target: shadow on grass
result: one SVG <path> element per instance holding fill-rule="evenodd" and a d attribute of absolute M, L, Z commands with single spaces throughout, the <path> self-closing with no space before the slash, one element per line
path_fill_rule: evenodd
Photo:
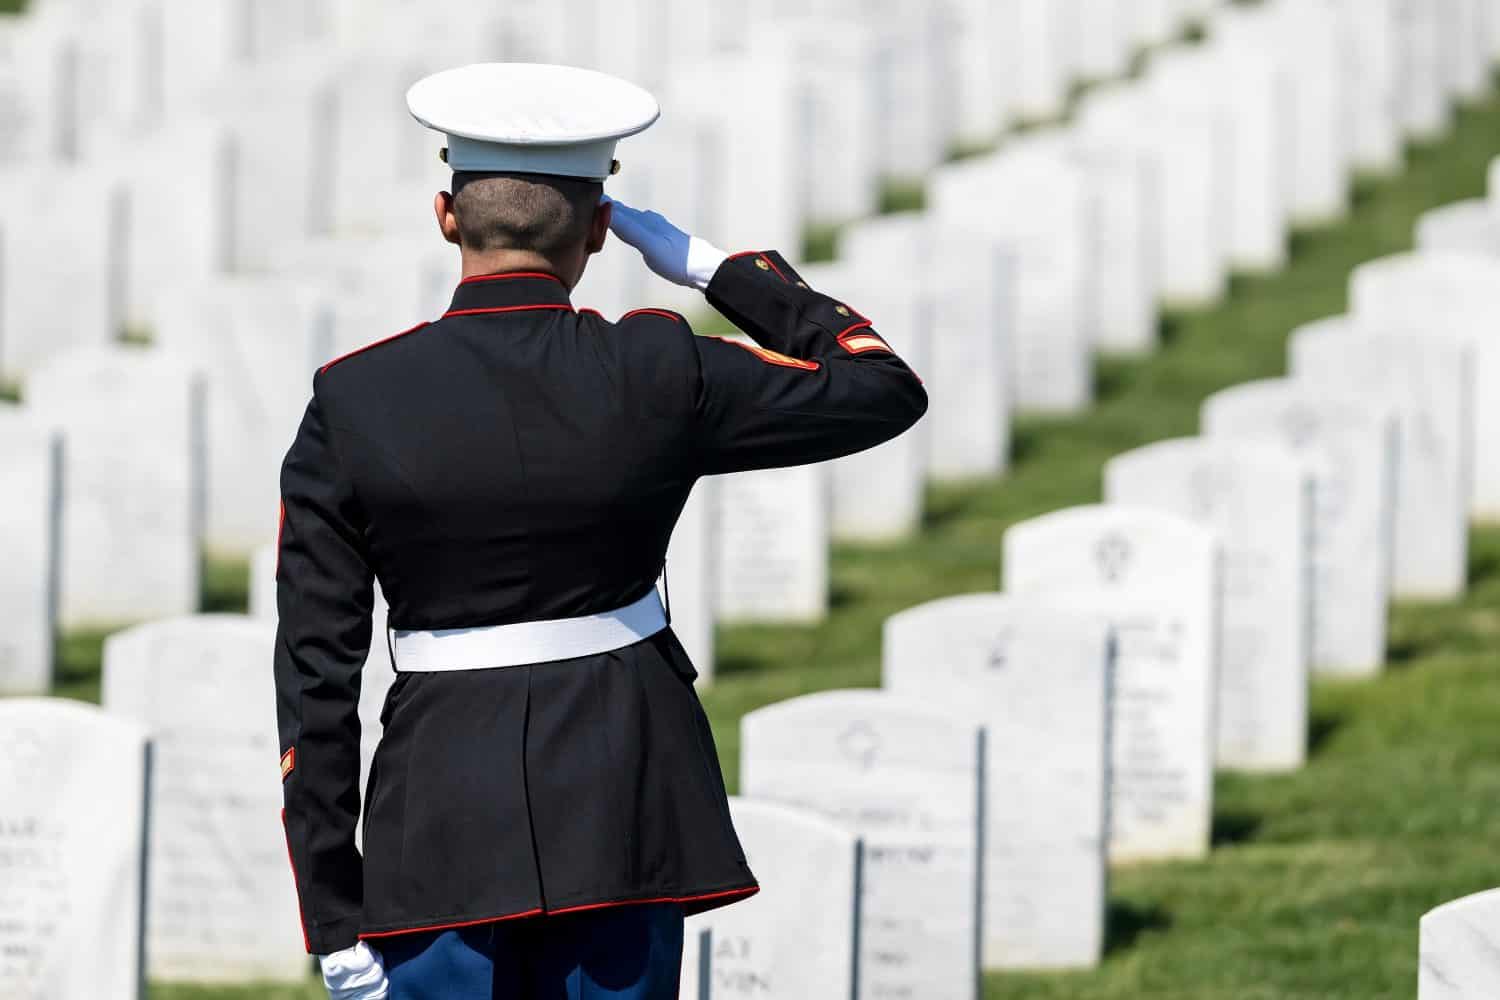
<path fill-rule="evenodd" d="M 1173 925 L 1168 911 L 1157 905 L 1145 906 L 1115 900 L 1108 902 L 1106 916 L 1105 955 L 1118 953 L 1131 947 L 1143 933 L 1165 931 Z"/>
<path fill-rule="evenodd" d="M 1211 845 L 1215 847 L 1226 845 L 1245 843 L 1253 840 L 1263 823 L 1263 816 L 1243 810 L 1226 809 L 1215 811 L 1211 834 Z"/>
<path fill-rule="evenodd" d="M 1468 582 L 1471 587 L 1478 586 L 1493 580 L 1500 579 L 1500 550 L 1484 549 L 1473 547 L 1471 553 L 1468 577 Z"/>
<path fill-rule="evenodd" d="M 1337 730 L 1344 724 L 1344 718 L 1342 714 L 1324 710 L 1320 711 L 1315 710 L 1311 715 L 1309 722 L 1308 745 L 1308 756 L 1312 757 L 1318 755 Z"/>

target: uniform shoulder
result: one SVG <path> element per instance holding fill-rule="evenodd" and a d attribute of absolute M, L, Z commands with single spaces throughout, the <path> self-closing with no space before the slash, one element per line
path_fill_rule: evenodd
<path fill-rule="evenodd" d="M 426 329 L 431 326 L 431 322 L 425 321 L 410 328 L 379 339 L 338 356 L 320 366 L 317 371 L 317 376 L 324 376 L 336 368 L 340 369 L 341 373 L 359 367 L 359 364 L 349 364 L 359 358 L 364 363 L 389 352 L 384 349 Z"/>

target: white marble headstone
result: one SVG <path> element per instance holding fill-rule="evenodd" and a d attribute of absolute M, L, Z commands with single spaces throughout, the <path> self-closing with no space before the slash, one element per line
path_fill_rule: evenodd
<path fill-rule="evenodd" d="M 754 58 L 773 63 L 785 58 L 793 75 L 796 98 L 804 113 L 797 117 L 804 130 L 798 144 L 799 155 L 818 169 L 806 171 L 802 191 L 804 216 L 811 222 L 836 223 L 873 214 L 878 203 L 885 129 L 894 125 L 883 114 L 882 94 L 888 93 L 894 78 L 891 56 L 895 41 L 872 26 L 838 18 L 793 15 L 755 23 L 747 44 Z M 801 252 L 799 246 L 776 247 L 793 258 Z"/>
<path fill-rule="evenodd" d="M 937 601 L 903 611 L 887 620 L 884 628 L 883 685 L 894 693 L 933 704 L 952 718 L 977 721 L 987 728 L 984 967 L 1014 969 L 1086 968 L 1098 964 L 1104 947 L 1111 654 L 1109 629 L 1101 618 L 1065 605 L 1049 606 L 996 594 L 972 594 Z"/>
<path fill-rule="evenodd" d="M 1464 592 L 1467 580 L 1468 522 L 1473 464 L 1472 432 L 1473 356 L 1469 348 L 1455 340 L 1429 335 L 1378 334 L 1359 331 L 1350 319 L 1340 317 L 1309 324 L 1293 333 L 1289 350 L 1293 376 L 1320 391 L 1349 394 L 1390 404 L 1400 427 L 1399 470 L 1397 481 L 1393 588 L 1395 596 L 1446 601 Z"/>
<path fill-rule="evenodd" d="M 27 404 L 39 420 L 62 430 L 64 441 L 61 588 L 59 619 L 64 628 L 93 624 L 116 624 L 189 613 L 198 607 L 204 482 L 203 455 L 204 392 L 198 375 L 175 358 L 155 350 L 114 346 L 80 350 L 61 356 L 33 374 L 27 384 Z"/>
<path fill-rule="evenodd" d="M 244 555 L 262 540 L 277 509 L 281 463 L 295 436 L 312 391 L 313 376 L 318 366 L 336 354 L 331 337 L 333 298 L 311 282 L 233 276 L 181 286 L 159 299 L 156 344 L 195 365 L 207 382 L 207 543 L 215 552 Z M 366 342 L 378 339 L 380 333 L 370 332 Z"/>
<path fill-rule="evenodd" d="M 1185 519 L 1149 509 L 1103 505 L 1071 508 L 1016 525 L 1005 532 L 1004 589 L 1021 597 L 1060 599 L 1109 618 L 1117 643 L 1111 723 L 1110 858 L 1117 861 L 1202 857 L 1208 850 L 1211 830 L 1217 672 L 1219 550 L 1213 533 Z"/>
<path fill-rule="evenodd" d="M 1217 743 L 1216 764 L 1224 768 L 1259 772 L 1292 771 L 1306 762 L 1310 644 L 1313 615 L 1311 573 L 1312 479 L 1294 453 L 1277 445 L 1202 438 L 1163 441 L 1116 456 L 1105 467 L 1105 499 L 1112 503 L 1160 509 L 1213 529 L 1221 543 Z"/>
<path fill-rule="evenodd" d="M 1220 300 L 1227 290 L 1232 162 L 1232 134 L 1220 116 L 1167 105 L 1150 97 L 1143 87 L 1119 85 L 1096 90 L 1080 103 L 1080 128 L 1097 141 L 1150 157 L 1161 172 L 1161 219 L 1156 231 L 1159 242 L 1155 249 L 1161 280 L 1161 294 L 1169 304 L 1185 306 L 1209 304 Z"/>
<path fill-rule="evenodd" d="M 1391 173 L 1404 167 L 1405 154 L 1400 118 L 1402 51 L 1397 10 L 1400 0 L 1326 0 L 1342 20 L 1351 43 L 1348 58 L 1342 63 L 1350 81 L 1347 87 L 1354 117 L 1352 133 L 1352 163 L 1358 169 L 1381 173 Z"/>
<path fill-rule="evenodd" d="M 810 112 L 799 104 L 788 52 L 772 63 L 752 62 L 748 55 L 724 54 L 676 68 L 658 98 L 680 118 L 702 129 L 711 149 L 710 158 L 716 180 L 709 193 L 710 212 L 695 231 L 723 247 L 778 250 L 794 262 L 800 255 L 803 226 L 802 153 L 797 144 L 806 131 L 802 121 Z"/>
<path fill-rule="evenodd" d="M 964 229 L 1011 248 L 1015 262 L 1016 328 L 1011 342 L 1012 394 L 1017 410 L 1047 413 L 1076 413 L 1087 407 L 1093 399 L 1092 343 L 1086 313 L 1094 292 L 1087 248 L 1089 234 L 1097 228 L 1097 202 L 1091 195 L 1085 173 L 1064 156 L 1046 148 L 1022 148 L 962 161 L 939 169 L 928 182 L 929 210 L 943 233 Z"/>
<path fill-rule="evenodd" d="M 1425 141 L 1435 140 L 1447 133 L 1453 122 L 1453 110 L 1449 97 L 1446 75 L 1441 5 L 1430 0 L 1396 0 L 1397 36 L 1400 46 L 1399 60 L 1401 85 L 1398 100 L 1398 117 L 1407 137 Z"/>
<path fill-rule="evenodd" d="M 830 523 L 830 473 L 826 464 L 742 472 L 716 478 L 714 522 L 718 530 L 715 557 L 717 618 L 725 623 L 814 623 L 822 620 L 828 611 Z"/>
<path fill-rule="evenodd" d="M 68 169 L 29 169 L 6 172 L 0 179 L 0 376 L 25 376 L 50 359 L 77 347 L 104 345 L 119 334 L 122 325 L 125 218 L 125 200 L 117 177 L 103 168 L 83 167 Z"/>
<path fill-rule="evenodd" d="M 1426 913 L 1420 920 L 1420 950 L 1418 1000 L 1480 1000 L 1500 994 L 1500 888 L 1473 894 L 1444 904 Z"/>
<path fill-rule="evenodd" d="M 1012 251 L 1003 245 L 974 235 L 941 232 L 933 220 L 923 214 L 907 213 L 862 222 L 847 229 L 840 241 L 840 261 L 875 279 L 918 284 L 934 297 L 929 369 L 920 372 L 929 392 L 929 472 L 934 478 L 953 480 L 992 476 L 1004 473 L 1009 461 L 1013 338 L 1016 324 L 1016 265 Z"/>
<path fill-rule="evenodd" d="M 832 537 L 837 541 L 889 542 L 911 537 L 921 527 L 930 441 L 925 419 L 903 435 L 879 446 L 832 463 Z M 900 354 L 901 358 L 920 376 L 928 370 L 933 306 L 931 298 L 911 285 L 870 278 L 847 264 L 801 266 L 799 273 L 812 288 L 844 301 L 873 322 L 875 328 Z"/>
<path fill-rule="evenodd" d="M 128 144 L 121 152 L 126 208 L 126 321 L 131 328 L 158 334 L 160 297 L 227 271 L 232 259 L 232 141 L 228 128 L 210 118 L 177 122 L 140 142 Z"/>
<path fill-rule="evenodd" d="M 1291 168 L 1288 207 L 1292 221 L 1302 224 L 1322 224 L 1342 217 L 1349 209 L 1355 141 L 1352 91 L 1356 85 L 1346 65 L 1352 59 L 1353 39 L 1347 24 L 1330 5 L 1314 3 L 1280 4 L 1251 7 L 1226 7 L 1213 22 L 1215 39 L 1232 48 L 1247 48 L 1278 60 L 1289 76 L 1294 96 L 1288 107 L 1292 132 L 1288 146 Z"/>
<path fill-rule="evenodd" d="M 753 711 L 741 719 L 741 794 L 753 799 L 775 801 L 821 814 L 863 838 L 865 857 L 860 903 L 859 987 L 861 997 L 920 996 L 941 1000 L 974 1000 L 979 988 L 981 873 L 979 847 L 984 834 L 982 727 L 956 724 L 944 713 L 883 690 L 849 690 L 806 695 Z"/>
<path fill-rule="evenodd" d="M 0 551 L 6 554 L 0 566 L 0 605 L 6 609 L 4 629 L 0 629 L 0 695 L 44 694 L 51 688 L 60 542 L 61 504 L 63 495 L 61 438 L 56 432 L 32 419 L 23 407 L 0 403 L 0 472 L 8 486 L 0 502 Z"/>
<path fill-rule="evenodd" d="M 147 948 L 149 976 L 156 979 L 219 982 L 303 979 L 307 970 L 294 879 L 288 867 L 285 836 L 279 822 L 282 801 L 273 677 L 274 627 L 242 615 L 186 617 L 133 628 L 109 637 L 104 650 L 103 703 L 109 712 L 145 726 L 155 743 L 148 874 Z"/>
<path fill-rule="evenodd" d="M 146 858 L 146 793 L 150 768 L 147 734 L 139 725 L 111 716 L 90 705 L 65 700 L 20 698 L 0 701 L 0 868 L 6 874 L 0 880 L 0 995 L 17 1000 L 137 1000 L 144 995 L 142 928 Z"/>
<path fill-rule="evenodd" d="M 681 991 L 682 998 L 754 996 L 768 1000 L 804 1000 L 814 997 L 836 1000 L 858 1000 L 855 969 L 860 937 L 858 914 L 864 848 L 858 836 L 815 813 L 776 803 L 733 797 L 729 801 L 731 817 L 747 859 L 762 889 L 755 897 L 686 920 Z M 705 929 L 710 930 L 711 956 L 703 962 L 699 951 Z M 707 972 L 710 987 L 703 991 L 700 975 Z"/>
<path fill-rule="evenodd" d="M 1466 253 L 1420 252 L 1392 255 L 1358 266 L 1350 279 L 1350 311 L 1359 329 L 1427 338 L 1451 338 L 1469 345 L 1473 363 L 1472 440 L 1474 465 L 1470 514 L 1484 521 L 1500 521 L 1500 338 L 1497 334 L 1497 318 L 1500 314 L 1500 256 L 1489 258 Z"/>
<path fill-rule="evenodd" d="M 1170 51 L 1152 60 L 1148 77 L 1153 96 L 1166 103 L 1215 115 L 1229 134 L 1233 150 L 1233 169 L 1229 176 L 1230 198 L 1226 205 L 1229 261 L 1238 268 L 1253 271 L 1272 271 L 1284 265 L 1288 255 L 1290 177 L 1293 166 L 1287 152 L 1293 138 L 1291 111 L 1295 96 L 1289 73 L 1268 53 L 1252 47 L 1215 45 Z"/>
<path fill-rule="evenodd" d="M 718 510 L 715 495 L 719 482 L 707 477 L 695 485 L 673 531 L 667 554 L 663 589 L 670 609 L 672 630 L 682 644 L 698 673 L 697 685 L 701 688 L 712 684 L 714 678 L 716 609 L 715 588 L 718 581 L 716 570 L 718 528 L 715 519 Z"/>
<path fill-rule="evenodd" d="M 1312 665 L 1315 672 L 1333 675 L 1370 675 L 1381 670 L 1385 657 L 1399 446 L 1396 418 L 1377 405 L 1351 397 L 1331 396 L 1292 379 L 1271 379 L 1242 384 L 1209 397 L 1202 409 L 1202 431 L 1211 437 L 1271 443 L 1294 451 L 1311 471 L 1315 490 L 1312 529 Z"/>
<path fill-rule="evenodd" d="M 1417 250 L 1424 252 L 1453 252 L 1479 255 L 1500 259 L 1500 212 L 1485 198 L 1463 200 L 1428 211 L 1418 219 L 1415 234 Z"/>

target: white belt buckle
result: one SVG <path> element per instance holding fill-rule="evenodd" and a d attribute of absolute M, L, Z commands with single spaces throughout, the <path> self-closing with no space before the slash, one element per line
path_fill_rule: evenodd
<path fill-rule="evenodd" d="M 393 666 L 397 672 L 440 672 L 477 670 L 545 663 L 604 653 L 629 646 L 661 631 L 668 625 L 656 587 L 627 607 L 596 615 L 494 626 L 427 631 L 395 630 L 392 648 Z"/>

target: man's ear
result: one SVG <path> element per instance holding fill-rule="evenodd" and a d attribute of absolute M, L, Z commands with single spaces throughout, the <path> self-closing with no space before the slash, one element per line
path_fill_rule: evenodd
<path fill-rule="evenodd" d="M 461 241 L 458 223 L 454 208 L 454 197 L 451 193 L 444 191 L 439 191 L 434 198 L 434 209 L 438 225 L 445 240 L 453 245 L 460 245 Z"/>
<path fill-rule="evenodd" d="M 590 229 L 586 249 L 589 254 L 599 253 L 605 245 L 608 235 L 612 218 L 613 204 L 609 202 L 602 202 L 596 206 Z"/>

